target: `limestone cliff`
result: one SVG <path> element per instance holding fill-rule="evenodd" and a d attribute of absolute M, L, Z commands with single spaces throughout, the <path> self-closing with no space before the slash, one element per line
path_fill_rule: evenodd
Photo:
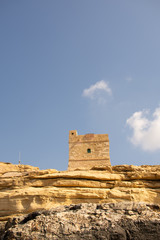
<path fill-rule="evenodd" d="M 155 204 L 160 204 L 160 165 L 154 166 L 135 166 L 129 165 L 111 166 L 99 168 L 95 168 L 87 171 L 63 171 L 59 172 L 53 169 L 49 170 L 40 170 L 31 166 L 7 164 L 8 163 L 0 163 L 0 220 L 6 220 L 12 216 L 16 216 L 20 214 L 26 214 L 35 211 L 45 209 L 49 209 L 56 206 L 63 205 L 86 203 L 113 203 L 125 201 L 140 202 Z"/>
<path fill-rule="evenodd" d="M 120 203 L 105 203 L 101 204 L 89 203 L 90 204 L 85 203 L 76 205 L 62 206 L 49 210 L 33 212 L 26 216 L 22 216 L 6 222 L 5 231 L 1 232 L 0 240 L 40 240 L 41 239 L 50 240 L 103 240 L 160 240 L 160 209 L 158 205 L 126 202 L 122 202 Z"/>

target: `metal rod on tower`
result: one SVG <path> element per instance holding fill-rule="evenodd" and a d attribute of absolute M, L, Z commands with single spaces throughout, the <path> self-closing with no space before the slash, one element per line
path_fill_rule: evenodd
<path fill-rule="evenodd" d="M 21 152 L 19 152 L 19 166 L 21 163 Z"/>

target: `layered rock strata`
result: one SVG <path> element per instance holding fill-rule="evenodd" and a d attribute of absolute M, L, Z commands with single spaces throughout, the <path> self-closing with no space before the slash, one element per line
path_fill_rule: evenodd
<path fill-rule="evenodd" d="M 20 214 L 26 214 L 38 210 L 45 209 L 49 209 L 55 206 L 72 204 L 87 203 L 106 203 L 113 202 L 113 203 L 125 201 L 142 202 L 156 204 L 160 204 L 160 165 L 154 166 L 139 166 L 126 165 L 102 167 L 95 168 L 87 171 L 63 171 L 59 172 L 53 169 L 47 170 L 40 170 L 31 166 L 7 164 L 5 163 L 0 163 L 0 220 L 7 220 L 9 217 L 16 216 Z"/>
<path fill-rule="evenodd" d="M 66 206 L 62 206 L 49 210 L 33 212 L 33 213 L 23 217 L 15 218 L 7 222 L 5 227 L 5 231 L 1 236 L 1 240 L 8 240 L 12 239 L 21 240 L 33 240 L 37 239 L 54 240 L 78 240 L 82 239 L 91 240 L 132 240 L 160 240 L 160 209 L 158 205 L 139 203 L 120 202 L 122 203 L 98 204 L 82 204 Z"/>

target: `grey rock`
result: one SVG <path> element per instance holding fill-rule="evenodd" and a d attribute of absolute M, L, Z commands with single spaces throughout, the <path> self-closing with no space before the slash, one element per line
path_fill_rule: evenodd
<path fill-rule="evenodd" d="M 89 240 L 130 240 L 160 240 L 160 208 L 158 205 L 141 203 L 125 202 L 118 203 L 90 204 L 85 203 L 67 206 L 62 206 L 48 210 L 34 212 L 26 216 L 10 220 L 6 223 L 4 231 L 1 231 L 1 240 L 9 240 L 13 239 L 20 240 L 43 240 L 41 239 L 49 240 L 53 239 L 54 240 L 80 240 L 84 239 Z"/>

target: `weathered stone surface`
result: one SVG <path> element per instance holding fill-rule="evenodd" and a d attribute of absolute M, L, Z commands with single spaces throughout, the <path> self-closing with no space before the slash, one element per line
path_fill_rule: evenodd
<path fill-rule="evenodd" d="M 21 173 L 29 172 L 34 171 L 38 171 L 39 169 L 38 167 L 34 167 L 29 165 L 16 165 L 9 163 L 0 162 L 0 175 L 2 176 L 6 176 L 10 173 L 12 173 L 13 174 L 18 172 L 18 174 Z"/>
<path fill-rule="evenodd" d="M 110 161 L 109 148 L 109 139 L 108 134 L 93 134 L 78 135 L 78 134 L 76 130 L 72 130 L 70 131 L 69 132 L 69 160 L 68 169 L 70 170 L 74 170 L 78 168 L 81 169 L 90 169 L 96 165 L 99 166 L 109 166 L 111 165 Z"/>
<path fill-rule="evenodd" d="M 5 163 L 0 163 L 0 220 L 5 220 L 12 216 L 16 216 L 22 214 L 26 214 L 37 210 L 48 209 L 52 208 L 54 206 L 84 203 L 108 203 L 113 202 L 113 203 L 125 201 L 142 202 L 156 204 L 160 204 L 160 165 L 154 166 L 130 166 L 126 165 L 101 167 L 94 167 L 94 170 L 86 171 L 63 171 L 59 172 L 53 169 L 47 170 L 40 170 L 31 166 L 7 164 Z"/>
<path fill-rule="evenodd" d="M 5 232 L 1 233 L 1 240 L 9 240 L 13 239 L 20 240 L 33 240 L 38 239 L 52 240 L 50 239 L 77 240 L 83 239 L 90 240 L 103 240 L 101 239 L 110 240 L 160 240 L 160 209 L 158 205 L 140 203 L 122 202 L 121 203 L 99 204 L 83 204 L 63 206 L 49 210 L 34 212 L 26 216 L 22 216 L 18 218 L 11 219 L 6 223 Z"/>

